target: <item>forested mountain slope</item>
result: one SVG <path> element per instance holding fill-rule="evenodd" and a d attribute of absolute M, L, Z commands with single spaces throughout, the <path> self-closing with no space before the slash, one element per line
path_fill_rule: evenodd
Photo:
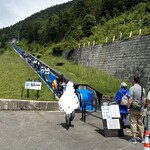
<path fill-rule="evenodd" d="M 27 42 L 26 44 L 29 45 L 34 43 L 42 45 L 45 47 L 53 45 L 52 49 L 55 47 L 61 49 L 71 49 L 75 45 L 80 42 L 95 40 L 97 44 L 104 43 L 104 39 L 108 36 L 111 40 L 115 33 L 118 40 L 120 32 L 123 32 L 123 39 L 126 39 L 131 31 L 137 36 L 140 28 L 142 29 L 142 35 L 149 34 L 150 32 L 150 2 L 147 0 L 74 0 L 67 3 L 51 7 L 33 15 L 18 23 L 10 27 L 5 28 L 0 30 L 0 35 L 1 47 L 5 46 L 4 42 L 13 37 L 19 37 L 19 40 L 23 40 Z M 108 43 L 109 42 L 113 41 L 108 39 Z"/>

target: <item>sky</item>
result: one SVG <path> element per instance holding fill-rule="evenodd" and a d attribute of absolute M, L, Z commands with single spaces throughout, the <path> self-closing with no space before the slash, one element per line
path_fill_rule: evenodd
<path fill-rule="evenodd" d="M 22 20 L 23 20 L 28 17 L 35 13 L 57 4 L 61 4 L 72 0 L 0 0 L 0 29 L 5 28 L 3 27 L 8 27 L 15 24 L 16 23 Z"/>

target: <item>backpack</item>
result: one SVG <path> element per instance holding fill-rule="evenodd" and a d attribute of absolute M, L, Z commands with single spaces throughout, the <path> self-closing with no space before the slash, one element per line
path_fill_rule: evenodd
<path fill-rule="evenodd" d="M 124 94 L 121 92 L 123 95 L 121 100 L 120 105 L 124 106 L 128 106 L 128 98 L 126 94 Z"/>
<path fill-rule="evenodd" d="M 132 109 L 136 110 L 140 110 L 142 108 L 143 104 L 142 100 L 143 92 L 143 88 L 141 86 L 141 99 L 139 100 L 133 100 L 132 105 L 131 104 Z"/>

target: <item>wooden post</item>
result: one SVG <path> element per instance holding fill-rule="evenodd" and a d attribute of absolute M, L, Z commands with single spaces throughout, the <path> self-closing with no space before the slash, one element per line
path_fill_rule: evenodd
<path fill-rule="evenodd" d="M 39 90 L 37 90 L 37 100 L 39 97 Z"/>
<path fill-rule="evenodd" d="M 122 38 L 122 32 L 120 32 L 120 41 Z"/>
<path fill-rule="evenodd" d="M 81 45 L 79 42 L 79 47 L 80 49 Z"/>
<path fill-rule="evenodd" d="M 27 89 L 27 99 L 29 96 L 29 89 Z"/>
<path fill-rule="evenodd" d="M 108 37 L 106 37 L 106 44 L 108 41 Z"/>
<path fill-rule="evenodd" d="M 95 39 L 93 42 L 93 46 L 95 46 Z"/>
<path fill-rule="evenodd" d="M 129 36 L 131 39 L 132 35 L 132 31 L 131 30 Z"/>
<path fill-rule="evenodd" d="M 85 41 L 83 44 L 83 47 L 85 47 Z"/>
<path fill-rule="evenodd" d="M 140 27 L 139 32 L 139 34 L 140 36 L 142 31 Z"/>
<path fill-rule="evenodd" d="M 115 40 L 115 34 L 113 37 L 113 43 Z"/>

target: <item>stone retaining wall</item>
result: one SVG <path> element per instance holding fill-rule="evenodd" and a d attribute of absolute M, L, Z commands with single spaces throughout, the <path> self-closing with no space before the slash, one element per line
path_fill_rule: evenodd
<path fill-rule="evenodd" d="M 150 90 L 150 35 L 146 35 L 148 36 L 140 36 L 132 39 L 121 41 L 115 42 L 110 44 L 106 44 L 88 47 L 83 48 L 75 50 L 68 51 L 63 53 L 63 56 L 67 59 L 72 60 L 75 62 L 83 64 L 87 66 L 95 68 L 106 72 L 113 75 L 129 80 L 134 76 L 132 75 L 138 75 L 141 77 L 142 81 L 144 87 Z"/>

